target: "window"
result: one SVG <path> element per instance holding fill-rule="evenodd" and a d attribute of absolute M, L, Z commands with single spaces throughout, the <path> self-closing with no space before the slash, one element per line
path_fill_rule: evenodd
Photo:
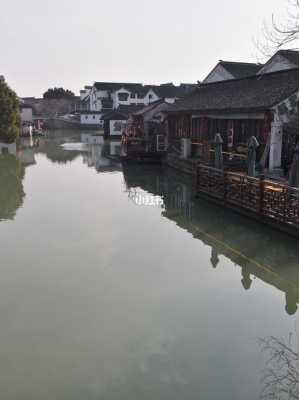
<path fill-rule="evenodd" d="M 86 121 L 88 118 L 87 114 L 85 117 Z"/>
<path fill-rule="evenodd" d="M 120 92 L 118 95 L 119 102 L 120 101 L 128 101 L 129 94 L 124 92 Z"/>
<path fill-rule="evenodd" d="M 130 96 L 131 98 L 135 98 L 136 96 L 136 94 L 135 93 L 131 93 Z"/>
<path fill-rule="evenodd" d="M 95 115 L 93 115 L 93 119 L 95 119 Z"/>

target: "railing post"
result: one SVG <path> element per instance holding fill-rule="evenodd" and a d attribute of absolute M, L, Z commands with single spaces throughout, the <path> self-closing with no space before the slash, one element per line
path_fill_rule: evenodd
<path fill-rule="evenodd" d="M 260 194 L 259 205 L 259 210 L 261 214 L 264 214 L 264 196 L 265 186 L 264 175 L 260 175 L 260 179 L 259 183 L 260 191 L 259 190 Z"/>

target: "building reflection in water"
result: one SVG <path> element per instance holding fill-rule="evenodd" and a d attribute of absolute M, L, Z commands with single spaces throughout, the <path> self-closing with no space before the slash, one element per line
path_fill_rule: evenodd
<path fill-rule="evenodd" d="M 140 189 L 162 201 L 154 203 L 161 207 L 162 216 L 173 221 L 181 228 L 186 230 L 211 248 L 210 264 L 216 270 L 223 255 L 241 268 L 240 275 L 240 283 L 246 292 L 254 287 L 254 276 L 285 293 L 285 310 L 290 315 L 294 315 L 297 311 L 299 300 L 299 274 L 298 267 L 299 251 L 296 240 L 249 219 L 200 199 L 195 200 L 194 185 L 191 179 L 176 173 L 172 170 L 157 167 L 141 165 L 121 165 L 117 156 L 120 152 L 120 142 L 106 142 L 101 138 L 97 137 L 94 144 L 95 137 L 86 135 L 82 140 L 82 135 L 64 136 L 59 133 L 57 137 L 41 138 L 32 142 L 24 141 L 19 152 L 19 159 L 12 155 L 2 155 L 2 162 L 7 165 L 1 167 L 1 187 L 9 186 L 5 180 L 10 180 L 4 171 L 18 171 L 12 179 L 12 184 L 8 191 L 2 191 L 0 219 L 13 218 L 18 207 L 22 205 L 25 194 L 23 189 L 22 180 L 24 176 L 24 166 L 34 165 L 36 154 L 44 154 L 53 162 L 64 163 L 73 161 L 80 155 L 87 166 L 93 168 L 98 172 L 108 172 L 123 171 L 127 191 L 135 191 Z"/>
<path fill-rule="evenodd" d="M 224 256 L 231 260 L 235 265 L 241 268 L 240 284 L 247 291 L 253 288 L 254 277 L 258 278 L 285 293 L 285 310 L 290 315 L 294 315 L 297 311 L 299 300 L 299 272 L 298 267 L 299 251 L 296 239 L 275 231 L 268 227 L 216 205 L 210 203 L 202 199 L 195 199 L 194 182 L 172 170 L 150 167 L 126 166 L 123 170 L 126 184 L 126 190 L 132 190 L 138 188 L 152 194 L 161 196 L 164 205 L 161 212 L 164 217 L 173 221 L 181 228 L 186 230 L 211 248 L 211 255 L 210 260 L 212 268 L 216 269 L 220 262 L 220 257 Z"/>
<path fill-rule="evenodd" d="M 30 137 L 22 138 L 18 147 L 15 143 L 8 145 L 0 142 L 0 189 L 0 221 L 14 219 L 17 211 L 23 204 L 25 196 L 23 185 L 23 181 L 25 174 L 25 168 L 32 166 L 36 164 L 36 155 L 43 154 L 53 163 L 64 164 L 71 162 L 81 156 L 83 160 L 89 167 L 93 167 L 99 172 L 112 172 L 121 170 L 121 164 L 114 158 L 120 151 L 120 142 L 104 143 L 103 137 L 94 142 L 92 135 L 88 135 L 82 140 L 82 135 L 66 132 L 57 131 L 52 133 L 46 137 Z"/>
<path fill-rule="evenodd" d="M 81 142 L 85 144 L 85 152 L 83 156 L 83 162 L 89 167 L 94 167 L 97 172 L 112 172 L 121 171 L 122 168 L 119 159 L 116 157 L 120 155 L 121 147 L 121 141 L 104 141 L 104 138 L 101 136 L 92 135 L 88 134 L 81 134 Z"/>
<path fill-rule="evenodd" d="M 83 163 L 92 168 L 95 168 L 97 172 L 112 172 L 121 170 L 121 165 L 117 157 L 120 153 L 121 145 L 120 141 L 105 142 L 103 136 L 95 135 L 89 133 L 83 134 L 65 131 L 56 131 L 51 133 L 45 137 L 35 138 L 22 138 L 19 154 L 22 161 L 27 165 L 35 163 L 35 155 L 40 154 L 44 154 L 52 163 L 64 164 L 75 161 L 80 156 L 82 156 Z"/>

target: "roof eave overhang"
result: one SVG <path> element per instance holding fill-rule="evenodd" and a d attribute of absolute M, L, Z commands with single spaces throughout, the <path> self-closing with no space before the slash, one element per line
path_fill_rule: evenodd
<path fill-rule="evenodd" d="M 192 114 L 196 114 L 206 116 L 204 115 L 213 114 L 234 114 L 238 113 L 240 114 L 244 113 L 245 114 L 266 112 L 270 110 L 273 106 L 266 106 L 264 107 L 243 108 L 221 109 L 204 109 L 206 110 L 198 109 L 191 109 L 173 110 L 169 110 L 164 112 L 168 115 L 173 115 Z"/>

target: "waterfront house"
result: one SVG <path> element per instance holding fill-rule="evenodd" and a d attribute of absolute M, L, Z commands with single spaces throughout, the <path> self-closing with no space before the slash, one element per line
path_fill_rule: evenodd
<path fill-rule="evenodd" d="M 91 89 L 86 90 L 86 88 L 80 93 L 81 97 L 80 118 L 82 124 L 86 125 L 90 125 L 90 121 L 97 125 L 99 120 L 104 120 L 104 116 L 114 110 L 118 110 L 120 107 L 139 106 L 144 106 L 162 99 L 169 103 L 173 103 L 178 99 L 190 92 L 197 85 L 189 84 L 182 84 L 178 87 L 171 83 L 159 85 L 143 85 L 139 83 L 99 82 L 95 82 Z"/>
<path fill-rule="evenodd" d="M 127 122 L 124 130 L 122 139 L 123 147 L 123 152 L 128 159 L 138 159 L 141 163 L 141 159 L 147 162 L 159 162 L 167 147 L 166 126 L 166 116 L 165 111 L 169 108 L 169 103 L 162 99 L 150 104 L 131 114 Z"/>
<path fill-rule="evenodd" d="M 116 110 L 112 110 L 103 116 L 104 126 L 103 124 L 104 130 L 104 134 L 105 138 L 115 138 L 119 139 L 122 135 L 127 126 L 127 122 L 131 115 L 135 112 L 139 110 L 144 107 L 141 105 L 121 105 Z"/>
<path fill-rule="evenodd" d="M 269 159 L 268 166 L 271 171 L 277 171 L 281 168 L 282 156 L 282 150 L 284 139 L 283 128 L 298 111 L 299 93 L 299 67 L 280 71 L 261 74 L 243 78 L 203 84 L 190 94 L 179 100 L 168 111 L 168 141 L 175 146 L 184 143 L 184 158 L 196 153 L 199 157 L 206 156 L 203 152 L 212 145 L 216 133 L 220 133 L 224 141 L 224 150 L 236 154 L 245 153 L 248 140 L 252 135 L 256 136 L 260 144 L 260 156 L 269 146 Z M 183 143 L 180 139 L 186 139 Z"/>
<path fill-rule="evenodd" d="M 143 105 L 144 91 L 142 84 L 136 83 L 103 82 L 95 82 L 89 90 L 82 94 L 80 117 L 81 123 L 83 125 L 97 125 L 103 128 L 104 124 L 104 116 L 119 108 L 121 106 L 127 106 L 139 104 Z"/>
<path fill-rule="evenodd" d="M 161 135 L 166 136 L 166 130 L 164 122 L 166 117 L 165 112 L 169 107 L 169 103 L 162 99 L 157 101 L 146 106 L 132 114 L 129 123 L 129 132 L 131 136 L 136 137 L 142 138 L 148 141 L 153 141 L 155 142 L 157 135 Z"/>

